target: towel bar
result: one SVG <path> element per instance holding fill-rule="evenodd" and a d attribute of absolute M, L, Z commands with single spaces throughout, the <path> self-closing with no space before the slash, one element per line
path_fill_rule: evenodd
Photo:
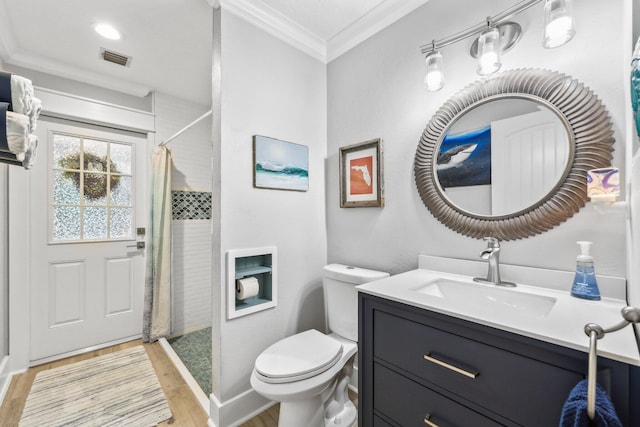
<path fill-rule="evenodd" d="M 608 333 L 617 331 L 632 323 L 640 323 L 640 308 L 627 306 L 621 309 L 621 314 L 624 320 L 617 324 L 607 329 L 602 328 L 599 324 L 591 323 L 585 325 L 584 332 L 590 338 L 588 365 L 587 383 L 587 414 L 592 421 L 595 415 L 595 400 L 596 386 L 597 364 L 597 340 L 602 338 Z"/>

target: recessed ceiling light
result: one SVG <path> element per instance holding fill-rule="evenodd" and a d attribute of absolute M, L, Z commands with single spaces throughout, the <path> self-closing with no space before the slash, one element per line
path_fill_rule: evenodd
<path fill-rule="evenodd" d="M 105 38 L 112 40 L 119 40 L 122 38 L 122 34 L 114 27 L 109 24 L 99 23 L 94 26 L 95 31 L 100 35 Z"/>

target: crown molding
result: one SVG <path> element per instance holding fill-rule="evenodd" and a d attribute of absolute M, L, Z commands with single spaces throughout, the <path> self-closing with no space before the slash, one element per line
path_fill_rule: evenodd
<path fill-rule="evenodd" d="M 222 7 L 237 16 L 272 35 L 286 42 L 313 57 L 325 63 L 330 62 L 425 3 L 430 0 L 386 0 L 348 27 L 329 40 L 325 41 L 282 14 L 262 2 L 254 0 L 218 0 Z"/>
<path fill-rule="evenodd" d="M 327 62 L 326 45 L 325 41 L 282 14 L 263 3 L 255 0 L 251 1 L 247 0 L 220 0 L 220 4 L 224 10 L 228 11 L 270 34 L 282 40 L 296 48 L 325 63 Z"/>
<path fill-rule="evenodd" d="M 327 41 L 327 62 L 330 62 L 403 17 L 429 1 L 430 0 L 385 0 L 365 15 Z"/>
<path fill-rule="evenodd" d="M 153 89 L 146 86 L 128 82 L 124 80 L 87 70 L 74 67 L 37 55 L 33 55 L 25 52 L 17 51 L 12 54 L 8 59 L 4 60 L 5 63 L 38 71 L 96 86 L 140 97 L 146 97 Z"/>

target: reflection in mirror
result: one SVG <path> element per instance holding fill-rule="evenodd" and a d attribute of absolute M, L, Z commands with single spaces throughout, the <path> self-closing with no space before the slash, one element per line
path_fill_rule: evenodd
<path fill-rule="evenodd" d="M 483 103 L 459 116 L 450 126 L 439 146 L 435 169 L 443 195 L 454 205 L 464 211 L 483 216 L 499 216 L 519 212 L 535 204 L 546 197 L 561 181 L 567 172 L 570 150 L 570 141 L 566 125 L 555 112 L 541 103 L 526 99 L 506 97 Z"/>

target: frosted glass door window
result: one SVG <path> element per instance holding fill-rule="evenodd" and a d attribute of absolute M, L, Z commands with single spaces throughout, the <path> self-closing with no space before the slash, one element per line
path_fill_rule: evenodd
<path fill-rule="evenodd" d="M 52 138 L 52 155 L 51 236 L 53 242 L 75 241 L 118 240 L 134 238 L 134 207 L 133 203 L 134 161 L 134 152 L 131 144 L 87 138 L 81 136 L 53 133 Z"/>

